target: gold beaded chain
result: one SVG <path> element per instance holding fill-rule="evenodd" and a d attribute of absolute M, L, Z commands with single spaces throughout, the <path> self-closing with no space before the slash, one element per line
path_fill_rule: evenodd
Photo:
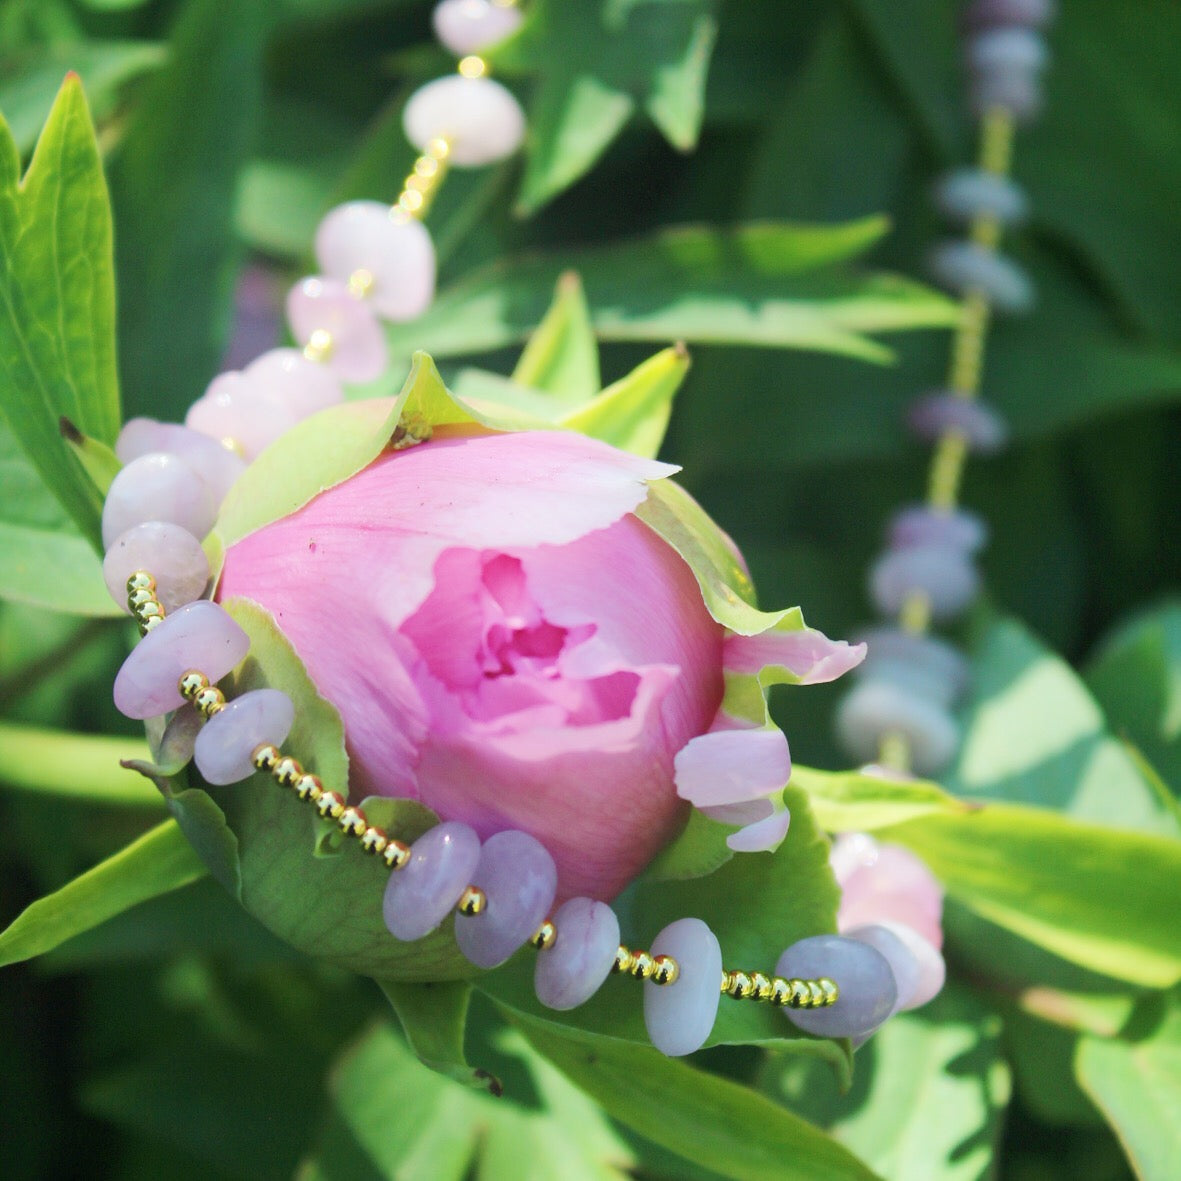
<path fill-rule="evenodd" d="M 411 847 L 370 823 L 361 807 L 349 805 L 339 792 L 327 789 L 317 775 L 306 772 L 298 760 L 283 753 L 277 745 L 266 743 L 255 748 L 251 760 L 256 770 L 270 775 L 279 787 L 291 790 L 299 801 L 311 804 L 322 818 L 333 821 L 344 835 L 357 841 L 363 853 L 380 859 L 391 872 L 403 869 L 411 859 Z M 720 991 L 731 998 L 757 1001 L 794 1009 L 822 1008 L 835 1004 L 840 995 L 838 986 L 831 978 L 790 979 L 753 972 L 722 969 Z M 675 983 L 681 971 L 675 957 L 631 949 L 620 943 L 610 971 L 663 986 Z M 156 579 L 146 570 L 136 570 L 126 582 L 129 607 L 143 636 L 163 622 L 165 612 L 157 594 Z M 187 670 L 178 680 L 178 692 L 207 721 L 226 707 L 224 693 L 200 670 Z M 483 913 L 488 899 L 480 887 L 469 884 L 454 907 L 458 913 L 471 917 Z M 528 945 L 541 952 L 553 947 L 558 938 L 558 928 L 548 917 L 528 939 Z"/>

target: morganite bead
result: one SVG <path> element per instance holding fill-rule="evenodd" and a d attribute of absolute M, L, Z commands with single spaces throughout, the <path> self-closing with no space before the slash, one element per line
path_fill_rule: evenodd
<path fill-rule="evenodd" d="M 155 717 L 179 708 L 184 703 L 178 688 L 178 680 L 188 670 L 200 670 L 213 682 L 220 680 L 244 658 L 249 649 L 249 638 L 223 608 L 213 602 L 201 600 L 181 607 L 141 639 L 124 663 L 114 681 L 114 698 L 117 708 L 128 717 L 139 719 Z"/>
<path fill-rule="evenodd" d="M 973 78 L 969 90 L 969 100 L 972 111 L 978 118 L 997 107 L 1004 108 L 1020 123 L 1029 122 L 1039 114 L 1042 104 L 1042 90 L 1038 77 L 1032 73 L 1013 71 L 1006 71 L 981 75 Z"/>
<path fill-rule="evenodd" d="M 994 28 L 972 36 L 967 43 L 967 58 L 970 68 L 978 74 L 1035 73 L 1043 69 L 1048 56 L 1044 40 L 1038 32 L 1026 27 L 1011 26 Z"/>
<path fill-rule="evenodd" d="M 873 1032 L 894 1010 L 897 994 L 893 973 L 885 956 L 866 943 L 840 935 L 819 935 L 800 940 L 784 951 L 775 966 L 775 975 L 787 978 L 813 979 L 827 976 L 838 985 L 839 998 L 833 1005 L 819 1009 L 782 1010 L 799 1029 L 823 1037 L 863 1037 Z"/>
<path fill-rule="evenodd" d="M 891 549 L 900 549 L 928 545 L 961 550 L 970 554 L 978 552 L 987 541 L 987 525 L 978 515 L 962 509 L 942 509 L 921 505 L 910 505 L 899 510 L 892 516 L 888 529 L 888 542 Z"/>
<path fill-rule="evenodd" d="M 123 534 L 136 525 L 149 521 L 163 521 L 178 525 L 199 539 L 205 536 L 214 523 L 217 509 L 205 483 L 187 462 L 174 455 L 161 452 L 151 452 L 134 460 L 119 471 L 108 490 L 102 514 L 102 535 L 104 548 L 109 548 Z"/>
<path fill-rule="evenodd" d="M 489 0 L 443 0 L 434 9 L 432 19 L 435 32 L 442 45 L 458 56 L 474 54 L 501 41 L 520 26 L 523 16 L 519 6 L 494 3 Z"/>
<path fill-rule="evenodd" d="M 868 654 L 860 670 L 867 673 L 878 661 L 893 662 L 905 662 L 929 670 L 932 675 L 953 685 L 957 698 L 967 691 L 970 681 L 970 672 L 967 659 L 951 644 L 935 636 L 914 634 L 895 627 L 878 627 L 859 636 L 867 644 Z"/>
<path fill-rule="evenodd" d="M 993 217 L 1006 226 L 1022 222 L 1027 214 L 1028 204 L 1023 190 L 1010 178 L 976 168 L 962 168 L 946 174 L 935 187 L 935 203 L 947 218 L 966 223 L 980 216 Z"/>
<path fill-rule="evenodd" d="M 678 962 L 679 974 L 672 984 L 660 986 L 649 980 L 644 983 L 644 1020 L 650 1038 L 657 1049 L 669 1056 L 681 1056 L 694 1052 L 702 1046 L 712 1030 L 720 1000 L 720 983 L 722 968 L 722 954 L 717 938 L 702 920 L 690 917 L 677 920 L 663 929 L 653 941 L 650 950 L 652 955 L 670 955 Z"/>
<path fill-rule="evenodd" d="M 407 137 L 421 152 L 432 139 L 443 138 L 450 142 L 450 164 L 462 167 L 475 167 L 491 163 L 513 154 L 522 143 L 525 131 L 524 113 L 515 97 L 499 83 L 487 78 L 470 78 L 454 75 L 437 79 L 422 86 L 410 97 L 403 114 L 403 125 Z"/>
<path fill-rule="evenodd" d="M 959 746 L 959 728 L 954 718 L 938 703 L 897 685 L 873 680 L 862 680 L 838 704 L 835 719 L 836 734 L 846 752 L 858 762 L 868 762 L 877 756 L 882 740 L 887 733 L 901 733 L 908 741 L 914 771 L 921 775 L 935 774 L 947 766 Z"/>
<path fill-rule="evenodd" d="M 487 900 L 483 912 L 476 916 L 457 915 L 455 926 L 456 943 L 465 956 L 479 968 L 494 968 L 505 961 L 524 944 L 545 918 L 554 900 L 557 884 L 557 871 L 552 857 L 535 838 L 519 830 L 508 830 L 493 835 L 483 843 L 472 883 L 484 891 Z"/>
<path fill-rule="evenodd" d="M 360 383 L 375 380 L 384 370 L 387 363 L 387 348 L 379 325 L 372 310 L 361 300 L 351 294 L 346 284 L 335 278 L 314 276 L 302 279 L 292 288 L 287 297 L 287 315 L 292 334 L 300 344 L 306 345 L 317 330 L 326 330 L 332 338 L 332 347 L 327 359 L 328 366 L 345 382 Z"/>
<path fill-rule="evenodd" d="M 184 420 L 187 427 L 222 442 L 231 443 L 249 462 L 296 422 L 295 415 L 276 402 L 263 396 L 258 384 L 239 371 L 229 371 L 214 377 L 203 396 L 191 405 Z"/>
<path fill-rule="evenodd" d="M 207 486 L 215 504 L 219 506 L 246 466 L 243 459 L 221 443 L 205 434 L 181 425 L 140 417 L 128 421 L 120 432 L 115 448 L 117 457 L 125 464 L 150 452 L 164 452 L 178 456 L 190 465 Z"/>
<path fill-rule="evenodd" d="M 964 12 L 963 21 L 965 27 L 979 29 L 1001 26 L 1022 26 L 1038 28 L 1048 24 L 1056 14 L 1055 0 L 974 0 Z"/>
<path fill-rule="evenodd" d="M 472 879 L 480 854 L 480 842 L 475 830 L 460 822 L 449 821 L 436 825 L 411 846 L 411 856 L 404 868 L 391 874 L 383 899 L 383 915 L 386 926 L 395 937 L 404 941 L 412 941 L 427 935 L 441 924 L 453 908 Z"/>
<path fill-rule="evenodd" d="M 925 441 L 934 442 L 948 430 L 957 430 L 965 436 L 970 451 L 977 454 L 994 454 L 1006 444 L 1009 432 L 1005 420 L 991 405 L 978 399 L 969 400 L 949 393 L 937 393 L 923 398 L 912 404 L 907 413 L 908 426 L 914 434 Z"/>
<path fill-rule="evenodd" d="M 999 310 L 1016 314 L 1028 312 L 1034 304 L 1034 288 L 1025 271 L 1014 261 L 967 241 L 950 240 L 937 245 L 930 255 L 930 269 L 936 280 L 949 289 L 960 294 L 978 290 Z"/>
<path fill-rule="evenodd" d="M 299 350 L 292 348 L 275 348 L 264 353 L 243 369 L 243 375 L 258 388 L 259 396 L 299 420 L 344 401 L 344 392 L 339 380 L 328 367 L 309 360 Z"/>
<path fill-rule="evenodd" d="M 886 921 L 853 928 L 844 933 L 875 948 L 887 959 L 895 978 L 898 994 L 894 1011 L 905 1011 L 922 1006 L 935 997 L 945 982 L 946 970 L 943 958 L 939 951 L 917 932 L 903 923 Z"/>
<path fill-rule="evenodd" d="M 970 557 L 961 550 L 941 545 L 925 544 L 887 552 L 877 558 L 870 570 L 870 593 L 875 606 L 885 616 L 895 616 L 911 594 L 922 593 L 929 599 L 932 618 L 939 621 L 953 619 L 971 604 L 979 591 L 979 575 Z"/>
<path fill-rule="evenodd" d="M 565 902 L 552 917 L 558 935 L 552 945 L 538 954 L 534 975 L 535 991 L 540 1002 L 549 1008 L 561 1011 L 573 1009 L 590 999 L 606 979 L 613 967 L 620 937 L 618 919 L 609 904 L 578 896 Z"/>
<path fill-rule="evenodd" d="M 373 284 L 365 298 L 381 316 L 393 321 L 411 320 L 426 310 L 434 295 L 436 267 L 435 250 L 430 234 L 419 220 L 400 216 L 389 206 L 375 201 L 353 201 L 337 207 L 328 213 L 318 228 L 315 241 L 316 258 L 325 274 L 346 283 L 356 271 L 365 270 L 372 276 Z"/>
<path fill-rule="evenodd" d="M 133 527 L 119 536 L 106 552 L 103 563 L 104 579 L 113 600 L 129 612 L 126 583 L 131 574 L 139 570 L 146 570 L 157 580 L 156 594 L 166 613 L 171 613 L 181 606 L 201 597 L 209 578 L 208 560 L 198 540 L 183 527 L 166 522 L 150 521 Z"/>
<path fill-rule="evenodd" d="M 258 746 L 269 743 L 279 746 L 289 734 L 294 720 L 294 706 L 288 695 L 279 690 L 267 688 L 248 692 L 226 703 L 224 708 L 207 721 L 195 741 L 194 758 L 203 778 L 210 784 L 225 785 L 248 778 L 256 771 L 251 755 Z"/>

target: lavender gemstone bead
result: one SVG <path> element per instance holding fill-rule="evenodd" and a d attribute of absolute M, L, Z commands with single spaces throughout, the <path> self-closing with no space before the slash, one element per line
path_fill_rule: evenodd
<path fill-rule="evenodd" d="M 858 638 L 867 643 L 868 652 L 866 659 L 856 672 L 861 676 L 871 680 L 879 666 L 904 664 L 923 671 L 932 679 L 947 686 L 954 700 L 959 699 L 966 691 L 970 682 L 969 664 L 963 655 L 951 644 L 934 636 L 918 635 L 895 628 L 882 627 L 869 631 Z"/>
<path fill-rule="evenodd" d="M 878 659 L 872 669 L 861 673 L 859 680 L 890 686 L 924 699 L 944 708 L 951 708 L 956 702 L 956 686 L 932 669 L 900 660 Z"/>
<path fill-rule="evenodd" d="M 114 682 L 114 700 L 117 708 L 129 718 L 144 719 L 159 716 L 180 707 L 184 703 L 177 686 L 179 680 L 186 671 L 201 670 L 214 682 L 220 680 L 244 658 L 249 649 L 249 639 L 238 625 L 217 603 L 201 600 L 181 607 L 145 636 L 127 657 Z"/>
<path fill-rule="evenodd" d="M 263 396 L 258 384 L 239 371 L 228 371 L 215 377 L 202 397 L 191 405 L 186 415 L 186 426 L 219 441 L 228 442 L 249 462 L 294 424 L 296 417 L 281 405 Z"/>
<path fill-rule="evenodd" d="M 248 692 L 233 700 L 206 722 L 195 742 L 194 758 L 203 778 L 210 784 L 225 785 L 249 778 L 255 771 L 252 756 L 255 749 L 266 742 L 279 746 L 288 736 L 294 720 L 294 707 L 288 695 L 277 689 L 261 689 Z"/>
<path fill-rule="evenodd" d="M 482 914 L 474 916 L 457 915 L 455 926 L 456 941 L 463 954 L 479 968 L 493 968 L 504 962 L 525 943 L 546 917 L 554 900 L 557 884 L 557 870 L 552 857 L 535 838 L 521 831 L 509 830 L 493 835 L 483 843 L 472 883 L 484 891 L 487 902 Z"/>
<path fill-rule="evenodd" d="M 915 593 L 923 593 L 929 600 L 932 619 L 943 621 L 955 618 L 974 600 L 979 590 L 979 576 L 969 556 L 961 550 L 945 546 L 921 545 L 885 553 L 876 560 L 870 571 L 870 590 L 872 599 L 880 613 L 887 616 L 895 616 L 909 596 Z"/>
<path fill-rule="evenodd" d="M 938 282 L 961 295 L 971 291 L 979 291 L 998 310 L 1016 314 L 1030 311 L 1034 302 L 1034 289 L 1024 270 L 1012 260 L 984 249 L 972 242 L 949 240 L 937 245 L 930 255 L 930 270 Z"/>
<path fill-rule="evenodd" d="M 115 448 L 118 458 L 125 464 L 150 452 L 163 452 L 178 456 L 191 466 L 206 485 L 215 504 L 219 506 L 246 466 L 243 459 L 220 442 L 205 434 L 177 424 L 159 422 L 152 419 L 140 417 L 127 422 L 120 433 Z"/>
<path fill-rule="evenodd" d="M 1023 189 L 1010 179 L 981 169 L 965 168 L 946 174 L 935 187 L 935 202 L 940 211 L 950 219 L 965 223 L 982 216 L 992 217 L 1004 225 L 1020 224 L 1027 217 L 1028 205 Z"/>
<path fill-rule="evenodd" d="M 962 509 L 942 510 L 923 505 L 905 506 L 892 516 L 888 529 L 888 545 L 895 550 L 927 545 L 960 550 L 968 554 L 975 554 L 986 544 L 988 534 L 985 522 L 978 515 Z"/>
<path fill-rule="evenodd" d="M 449 163 L 462 167 L 482 166 L 507 157 L 519 148 L 524 138 L 525 122 L 523 111 L 514 96 L 500 84 L 488 78 L 469 78 L 454 74 L 429 82 L 411 94 L 403 115 L 403 125 L 407 138 L 421 151 L 434 138 L 447 138 L 451 144 Z"/>
<path fill-rule="evenodd" d="M 979 118 L 994 108 L 1005 108 L 1019 124 L 1030 122 L 1039 114 L 1042 106 L 1042 90 L 1038 77 L 1028 73 L 1009 71 L 973 77 L 969 90 L 969 104 L 974 115 Z"/>
<path fill-rule="evenodd" d="M 1039 33 L 1027 27 L 1004 25 L 970 36 L 966 51 L 969 68 L 980 75 L 1023 74 L 1035 74 L 1045 68 L 1048 54 L 1044 40 Z"/>
<path fill-rule="evenodd" d="M 475 830 L 460 822 L 445 822 L 431 829 L 413 844 L 409 861 L 404 868 L 391 874 L 383 899 L 383 915 L 386 926 L 395 937 L 405 942 L 421 938 L 437 928 L 451 911 L 472 879 L 480 854 L 480 842 Z"/>
<path fill-rule="evenodd" d="M 493 3 L 488 0 L 442 0 L 434 10 L 432 19 L 436 35 L 443 46 L 459 56 L 474 54 L 497 43 L 516 31 L 524 18 L 519 6 Z"/>
<path fill-rule="evenodd" d="M 107 551 L 103 563 L 104 578 L 112 599 L 124 609 L 129 611 L 126 583 L 131 574 L 139 570 L 147 570 L 157 581 L 156 595 L 168 615 L 179 607 L 201 597 L 209 579 L 209 564 L 203 549 L 195 537 L 180 526 L 165 522 L 150 521 L 135 526 L 119 536 Z"/>
<path fill-rule="evenodd" d="M 340 381 L 328 367 L 308 360 L 299 350 L 292 348 L 277 348 L 265 352 L 245 368 L 243 376 L 258 387 L 259 394 L 267 403 L 281 408 L 296 421 L 343 402 L 344 394 Z"/>
<path fill-rule="evenodd" d="M 372 275 L 373 285 L 365 297 L 382 317 L 392 321 L 404 321 L 422 315 L 434 296 L 436 267 L 435 249 L 430 234 L 420 221 L 407 218 L 387 205 L 374 201 L 354 201 L 336 207 L 320 222 L 315 241 L 316 257 L 324 273 L 346 283 L 354 273 L 363 270 Z"/>
<path fill-rule="evenodd" d="M 889 733 L 901 733 L 908 742 L 913 770 L 920 775 L 936 774 L 947 766 L 959 746 L 959 729 L 953 717 L 938 703 L 899 685 L 867 679 L 858 682 L 840 702 L 835 715 L 835 727 L 838 739 L 847 753 L 860 764 L 876 759 L 883 737 Z"/>
<path fill-rule="evenodd" d="M 886 959 L 894 975 L 898 994 L 893 1012 L 917 1008 L 931 1000 L 941 989 L 945 980 L 945 964 L 939 951 L 913 929 L 901 923 L 882 922 L 852 928 L 842 933 L 876 948 Z"/>
<path fill-rule="evenodd" d="M 1040 28 L 1051 22 L 1056 14 L 1055 0 L 974 0 L 965 10 L 963 21 L 966 28 L 979 30 L 1001 26 L 1023 26 L 1029 28 Z"/>
<path fill-rule="evenodd" d="M 187 462 L 172 454 L 153 452 L 137 458 L 120 470 L 109 488 L 103 509 L 102 534 L 104 547 L 109 548 L 123 534 L 136 525 L 149 521 L 166 521 L 180 526 L 199 539 L 206 535 L 216 519 L 216 507 L 206 485 Z"/>
<path fill-rule="evenodd" d="M 585 1003 L 601 986 L 613 967 L 620 937 L 619 924 L 612 907 L 602 902 L 580 897 L 565 902 L 552 917 L 558 935 L 553 944 L 538 955 L 534 978 L 536 994 L 541 1003 L 554 1010 L 566 1011 Z"/>
<path fill-rule="evenodd" d="M 287 300 L 287 314 L 293 337 L 305 346 L 317 330 L 326 330 L 332 338 L 332 347 L 327 357 L 329 367 L 346 382 L 361 383 L 375 380 L 384 370 L 388 360 L 385 341 L 372 309 L 350 293 L 346 284 L 337 279 L 317 276 L 304 278 L 290 290 Z"/>
<path fill-rule="evenodd" d="M 1004 420 L 994 408 L 978 399 L 969 400 L 950 393 L 935 393 L 912 403 L 907 416 L 908 425 L 914 434 L 925 441 L 934 442 L 948 430 L 957 430 L 965 436 L 970 451 L 980 455 L 994 454 L 1003 448 L 1008 440 L 1008 427 Z"/>
<path fill-rule="evenodd" d="M 839 935 L 820 935 L 799 940 L 782 953 L 776 965 L 775 974 L 785 978 L 812 978 L 827 977 L 835 981 L 839 990 L 839 998 L 832 1006 L 816 1009 L 784 1009 L 785 1014 L 800 1029 L 822 1037 L 863 1037 L 875 1031 L 895 1008 L 897 989 L 889 963 L 879 951 L 865 943 Z"/>
<path fill-rule="evenodd" d="M 677 961 L 679 973 L 676 981 L 669 985 L 657 985 L 649 980 L 644 983 L 644 1019 L 648 1034 L 655 1047 L 668 1056 L 681 1056 L 694 1052 L 702 1046 L 712 1030 L 720 1000 L 719 984 L 722 968 L 721 950 L 715 935 L 704 922 L 696 918 L 682 918 L 665 927 L 652 942 L 651 955 L 670 955 Z"/>

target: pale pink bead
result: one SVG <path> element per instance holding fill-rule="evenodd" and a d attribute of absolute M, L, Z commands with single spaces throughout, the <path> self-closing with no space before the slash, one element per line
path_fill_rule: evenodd
<path fill-rule="evenodd" d="M 491 163 L 513 154 L 521 146 L 525 131 L 524 113 L 515 97 L 499 83 L 487 78 L 467 78 L 460 75 L 452 75 L 429 82 L 413 93 L 404 111 L 403 125 L 407 138 L 421 151 L 432 139 L 445 138 L 451 143 L 450 162 L 459 167 L 475 167 Z"/>
<path fill-rule="evenodd" d="M 239 371 L 230 371 L 220 375 L 211 382 L 205 394 L 189 408 L 185 421 L 187 427 L 219 440 L 231 442 L 247 460 L 251 460 L 290 428 L 298 419 L 271 399 L 261 396 L 257 383 Z"/>
<path fill-rule="evenodd" d="M 518 6 L 496 3 L 491 0 L 442 0 L 433 11 L 433 24 L 436 35 L 443 46 L 459 56 L 474 54 L 503 40 L 520 26 L 523 16 Z"/>
<path fill-rule="evenodd" d="M 156 595 L 167 613 L 202 596 L 209 577 L 209 567 L 205 553 L 196 538 L 181 526 L 165 522 L 151 521 L 136 525 L 118 537 L 108 549 L 103 562 L 104 578 L 112 599 L 124 609 L 128 611 L 126 583 L 131 574 L 140 570 L 148 571 L 157 581 Z"/>
<path fill-rule="evenodd" d="M 334 278 L 314 276 L 303 279 L 292 288 L 287 297 L 287 315 L 292 332 L 297 341 L 306 346 L 316 331 L 323 330 L 330 334 L 332 345 L 327 357 L 327 365 L 346 382 L 362 383 L 374 380 L 384 371 L 387 363 L 387 349 L 380 327 L 371 309 L 350 293 L 346 284 Z"/>
<path fill-rule="evenodd" d="M 923 1006 L 941 991 L 946 978 L 946 967 L 940 951 L 910 926 L 887 920 L 850 929 L 846 933 L 852 938 L 868 943 L 884 955 L 890 964 L 899 987 L 895 1011 L 905 1011 Z"/>
<path fill-rule="evenodd" d="M 213 525 L 217 509 L 206 485 L 188 463 L 173 454 L 152 452 L 133 460 L 117 474 L 108 491 L 102 515 L 102 532 L 104 547 L 108 548 L 127 530 L 146 521 L 167 521 L 181 526 L 196 537 L 203 538 Z"/>
<path fill-rule="evenodd" d="M 265 688 L 248 692 L 229 702 L 207 722 L 194 743 L 194 759 L 203 777 L 209 784 L 224 785 L 247 779 L 254 773 L 253 752 L 263 744 L 281 745 L 289 734 L 294 720 L 294 706 L 289 696 L 278 689 Z"/>
<path fill-rule="evenodd" d="M 345 396 L 340 381 L 328 367 L 309 360 L 296 348 L 276 348 L 263 354 L 245 368 L 242 375 L 257 387 L 258 395 L 269 404 L 276 406 L 298 421 L 342 402 Z"/>
<path fill-rule="evenodd" d="M 220 442 L 203 433 L 184 426 L 138 417 L 125 423 L 116 443 L 116 455 L 125 464 L 150 452 L 164 452 L 176 455 L 188 462 L 208 487 L 215 504 L 219 505 L 246 467 L 244 460 Z"/>
<path fill-rule="evenodd" d="M 414 319 L 427 309 L 434 295 L 436 266 L 434 246 L 429 233 L 419 220 L 395 217 L 390 207 L 375 201 L 353 201 L 337 207 L 328 213 L 318 227 L 315 243 L 316 258 L 325 274 L 347 283 L 354 272 L 367 271 L 374 282 L 365 298 L 382 317 L 395 321 Z"/>

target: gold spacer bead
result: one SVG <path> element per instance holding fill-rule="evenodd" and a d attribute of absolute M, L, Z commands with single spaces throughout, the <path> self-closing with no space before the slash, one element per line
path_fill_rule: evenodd
<path fill-rule="evenodd" d="M 770 1002 L 779 1007 L 789 1006 L 791 994 L 790 982 L 780 977 L 774 977 L 771 982 Z"/>
<path fill-rule="evenodd" d="M 467 55 L 458 62 L 457 69 L 460 75 L 466 78 L 479 78 L 484 76 L 487 71 L 487 63 L 477 55 Z"/>
<path fill-rule="evenodd" d="M 143 589 L 155 591 L 157 584 L 155 579 L 148 571 L 140 569 L 135 571 L 129 576 L 125 585 L 129 596 L 135 591 Z"/>
<path fill-rule="evenodd" d="M 155 600 L 140 605 L 133 609 L 133 615 L 141 627 L 150 619 L 164 619 L 165 613 L 161 604 Z"/>
<path fill-rule="evenodd" d="M 355 298 L 364 299 L 368 297 L 374 288 L 376 280 L 372 272 L 364 268 L 357 268 L 349 277 L 347 285 L 349 291 Z"/>
<path fill-rule="evenodd" d="M 410 847 L 398 839 L 389 839 L 383 852 L 382 857 L 387 867 L 392 870 L 400 870 L 409 862 L 411 855 Z"/>
<path fill-rule="evenodd" d="M 210 681 L 205 674 L 197 670 L 190 670 L 181 675 L 178 681 L 178 691 L 185 700 L 192 701 L 199 692 L 210 687 Z"/>
<path fill-rule="evenodd" d="M 164 622 L 163 616 L 149 618 L 139 623 L 139 629 L 142 635 L 146 635 Z"/>
<path fill-rule="evenodd" d="M 304 774 L 303 768 L 299 761 L 290 756 L 283 756 L 273 765 L 271 773 L 280 787 L 293 787 Z"/>
<path fill-rule="evenodd" d="M 446 139 L 442 137 L 436 137 L 429 140 L 424 150 L 424 154 L 429 157 L 439 161 L 445 160 L 450 155 L 451 147 L 450 142 Z"/>
<path fill-rule="evenodd" d="M 131 590 L 128 595 L 128 606 L 133 611 L 142 606 L 151 603 L 159 605 L 155 588 L 144 587 Z"/>
<path fill-rule="evenodd" d="M 347 835 L 362 838 L 368 825 L 364 812 L 359 808 L 354 806 L 350 806 L 345 808 L 338 821 L 340 829 Z"/>
<path fill-rule="evenodd" d="M 322 817 L 338 820 L 342 817 L 346 807 L 344 799 L 340 794 L 334 791 L 323 791 L 316 803 L 317 810 Z"/>
<path fill-rule="evenodd" d="M 428 156 L 421 156 L 416 159 L 414 166 L 414 175 L 430 181 L 437 176 L 441 167 L 439 159 Z"/>
<path fill-rule="evenodd" d="M 379 855 L 385 850 L 388 838 L 385 832 L 380 828 L 372 825 L 367 827 L 361 838 L 361 847 L 364 852 L 374 855 Z"/>
<path fill-rule="evenodd" d="M 312 332 L 307 343 L 303 349 L 303 354 L 307 360 L 319 363 L 325 362 L 331 357 L 335 344 L 332 334 L 326 329 L 318 328 Z"/>
<path fill-rule="evenodd" d="M 772 983 L 769 977 L 761 972 L 755 972 L 750 974 L 752 989 L 751 997 L 758 1002 L 765 1002 L 771 999 L 772 993 Z"/>
<path fill-rule="evenodd" d="M 622 944 L 617 948 L 611 971 L 615 973 L 625 973 L 630 971 L 633 960 L 633 954 L 626 946 Z"/>
<path fill-rule="evenodd" d="M 485 910 L 487 903 L 487 898 L 483 890 L 476 886 L 470 885 L 465 888 L 457 904 L 457 910 L 463 915 L 471 917 L 481 914 Z"/>
<path fill-rule="evenodd" d="M 411 215 L 415 215 L 423 208 L 424 202 L 423 195 L 419 192 L 410 189 L 406 189 L 399 195 L 398 202 L 399 206 L 407 213 Z"/>
<path fill-rule="evenodd" d="M 218 687 L 211 685 L 199 690 L 192 700 L 195 707 L 203 716 L 207 720 L 222 710 L 225 706 L 225 696 Z"/>
<path fill-rule="evenodd" d="M 255 749 L 251 757 L 252 763 L 257 770 L 270 773 L 278 761 L 282 758 L 282 754 L 278 747 L 271 744 L 262 744 Z"/>
<path fill-rule="evenodd" d="M 818 981 L 810 979 L 806 981 L 810 994 L 810 1002 L 809 1007 L 814 1008 L 824 1007 L 827 1003 L 826 998 L 826 993 L 821 987 Z"/>
<path fill-rule="evenodd" d="M 654 970 L 654 961 L 652 956 L 647 950 L 640 950 L 632 953 L 632 962 L 629 968 L 629 974 L 637 979 L 645 980 L 650 978 Z"/>
<path fill-rule="evenodd" d="M 673 957 L 661 954 L 653 957 L 653 970 L 650 978 L 654 984 L 664 986 L 674 984 L 679 976 L 679 965 Z"/>
<path fill-rule="evenodd" d="M 811 993 L 805 981 L 793 978 L 789 980 L 790 994 L 788 1001 L 788 1006 L 794 1009 L 806 1008 L 810 1006 Z"/>
<path fill-rule="evenodd" d="M 740 970 L 735 970 L 730 973 L 729 987 L 726 993 L 734 999 L 745 999 L 752 995 L 753 987 L 749 974 Z"/>
<path fill-rule="evenodd" d="M 313 774 L 301 773 L 296 779 L 293 785 L 295 791 L 299 799 L 317 805 L 323 793 L 323 784 L 319 777 Z"/>
<path fill-rule="evenodd" d="M 835 982 L 829 978 L 826 977 L 818 979 L 817 983 L 823 991 L 825 995 L 825 999 L 823 1003 L 825 1007 L 835 1004 L 839 997 L 839 989 Z"/>
<path fill-rule="evenodd" d="M 529 944 L 536 950 L 545 950 L 553 946 L 557 938 L 557 928 L 551 920 L 546 919 L 538 928 L 529 939 Z"/>

